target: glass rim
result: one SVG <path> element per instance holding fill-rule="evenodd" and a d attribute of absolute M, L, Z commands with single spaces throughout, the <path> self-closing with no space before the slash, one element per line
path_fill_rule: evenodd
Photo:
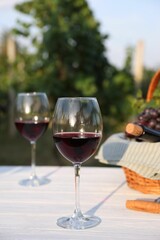
<path fill-rule="evenodd" d="M 32 96 L 36 95 L 34 96 L 38 95 L 42 95 L 42 94 L 46 95 L 46 93 L 44 92 L 21 92 L 16 94 L 19 95 L 20 96 L 21 95 Z"/>
<path fill-rule="evenodd" d="M 80 99 L 84 99 L 95 100 L 96 99 L 97 101 L 97 98 L 95 97 L 59 97 L 58 100 L 71 99 L 75 100 L 78 99 L 79 100 Z"/>

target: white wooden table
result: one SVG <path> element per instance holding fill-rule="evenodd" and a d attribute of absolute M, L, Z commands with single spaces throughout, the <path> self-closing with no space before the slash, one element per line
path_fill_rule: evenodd
<path fill-rule="evenodd" d="M 60 240 L 58 239 L 67 240 L 86 239 L 93 240 L 125 240 L 160 240 L 160 215 L 134 211 L 126 209 L 125 205 L 126 199 L 149 198 L 155 198 L 158 196 L 150 195 L 145 195 L 128 188 L 123 171 L 119 168 L 82 167 L 81 172 L 81 208 L 84 213 L 89 212 L 98 216 L 103 220 L 97 227 L 84 230 L 70 230 L 61 228 L 56 225 L 57 218 L 73 214 L 74 204 L 74 172 L 73 167 L 37 167 L 37 175 L 42 176 L 47 175 L 51 181 L 50 183 L 36 188 L 30 187 L 24 187 L 19 185 L 19 181 L 24 178 L 28 177 L 30 171 L 30 167 L 19 167 L 0 167 L 0 240 Z"/>

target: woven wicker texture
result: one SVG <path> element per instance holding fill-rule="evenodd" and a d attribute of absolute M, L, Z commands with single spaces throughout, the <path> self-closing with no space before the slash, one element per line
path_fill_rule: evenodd
<path fill-rule="evenodd" d="M 127 168 L 123 167 L 124 172 L 126 177 L 127 183 L 129 187 L 146 194 L 155 194 L 159 195 L 160 193 L 160 180 L 154 180 L 146 178 Z M 154 91 L 156 88 L 160 80 L 160 70 L 155 73 L 155 74 L 152 78 L 149 86 L 148 89 L 146 101 L 148 102 L 152 99 Z"/>
<path fill-rule="evenodd" d="M 154 91 L 156 88 L 160 80 L 160 70 L 158 70 L 155 74 L 151 80 L 148 90 L 146 100 L 148 102 L 152 99 Z"/>

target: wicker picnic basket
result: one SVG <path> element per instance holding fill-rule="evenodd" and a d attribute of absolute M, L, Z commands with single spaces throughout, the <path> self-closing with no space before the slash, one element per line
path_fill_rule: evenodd
<path fill-rule="evenodd" d="M 155 194 L 160 195 L 160 180 L 154 180 L 146 178 L 138 174 L 130 169 L 126 168 L 127 167 L 122 167 L 124 171 L 126 178 L 127 183 L 129 187 L 136 190 L 146 194 Z M 147 95 L 146 102 L 148 102 L 152 99 L 154 91 L 158 85 L 158 84 L 160 80 L 160 70 L 155 73 L 155 74 L 152 78 L 150 83 L 148 89 Z"/>

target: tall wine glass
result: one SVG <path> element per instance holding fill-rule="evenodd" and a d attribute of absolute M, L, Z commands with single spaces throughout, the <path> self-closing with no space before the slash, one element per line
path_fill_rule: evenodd
<path fill-rule="evenodd" d="M 15 125 L 17 129 L 23 137 L 29 141 L 31 145 L 31 173 L 29 178 L 25 179 L 20 182 L 21 185 L 30 186 L 37 186 L 45 184 L 49 182 L 49 179 L 43 178 L 38 178 L 36 174 L 36 141 L 43 135 L 47 128 L 49 123 L 50 117 L 49 119 L 50 114 L 49 105 L 48 99 L 46 94 L 42 92 L 42 93 L 38 92 L 34 92 L 32 93 L 20 93 L 17 95 L 15 107 Z"/>
<path fill-rule="evenodd" d="M 57 225 L 64 228 L 75 229 L 83 229 L 93 227 L 101 222 L 100 218 L 95 216 L 85 216 L 81 211 L 80 206 L 79 195 L 80 173 L 80 168 L 82 163 L 90 158 L 95 152 L 100 142 L 102 135 L 102 121 L 100 109 L 96 98 L 78 97 L 76 98 L 59 98 L 56 104 L 54 113 L 53 118 L 53 137 L 56 146 L 60 153 L 68 160 L 73 163 L 74 168 L 75 172 L 75 209 L 73 215 L 70 217 L 63 217 L 57 220 Z"/>

